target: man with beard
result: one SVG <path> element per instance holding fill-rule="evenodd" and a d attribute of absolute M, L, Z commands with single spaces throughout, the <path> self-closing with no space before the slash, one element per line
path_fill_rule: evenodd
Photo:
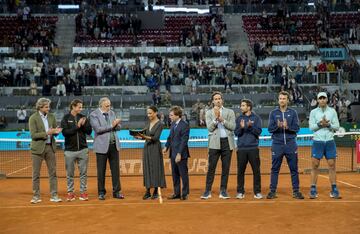
<path fill-rule="evenodd" d="M 211 190 L 215 175 L 216 166 L 219 159 L 221 156 L 222 165 L 222 169 L 220 190 L 219 199 L 229 199 L 230 197 L 227 192 L 227 186 L 230 168 L 232 151 L 235 147 L 234 140 L 235 118 L 234 111 L 223 106 L 223 97 L 222 93 L 218 92 L 214 92 L 211 97 L 213 108 L 206 112 L 206 123 L 209 133 L 209 152 L 208 157 L 209 163 L 208 170 L 206 178 L 206 186 L 205 191 L 201 197 L 201 199 L 207 199 L 211 198 Z"/>
<path fill-rule="evenodd" d="M 296 111 L 288 107 L 289 99 L 289 93 L 285 91 L 281 91 L 279 94 L 278 99 L 279 106 L 270 113 L 269 118 L 268 130 L 272 135 L 272 145 L 271 149 L 272 153 L 272 161 L 271 176 L 270 191 L 267 196 L 267 199 L 272 199 L 277 198 L 276 189 L 277 191 L 278 177 L 283 158 L 285 156 L 290 170 L 293 190 L 293 198 L 298 199 L 304 199 L 304 197 L 299 190 L 298 161 L 297 145 L 296 140 L 297 133 L 300 129 L 298 115 Z"/>
<path fill-rule="evenodd" d="M 65 140 L 65 163 L 67 178 L 67 201 L 74 201 L 76 198 L 74 191 L 74 176 L 75 166 L 76 162 L 78 165 L 80 176 L 80 193 L 79 200 L 86 201 L 88 200 L 87 187 L 87 172 L 89 156 L 88 155 L 88 148 L 86 140 L 86 135 L 91 135 L 92 129 L 89 119 L 85 116 L 80 113 L 83 109 L 83 102 L 78 99 L 74 99 L 70 105 L 70 113 L 65 115 L 61 122 L 62 132 L 64 136 Z"/>
<path fill-rule="evenodd" d="M 236 119 L 236 127 L 234 133 L 238 137 L 237 142 L 237 162 L 238 167 L 237 184 L 237 194 L 236 198 L 241 199 L 245 198 L 244 181 L 244 177 L 247 164 L 249 162 L 252 168 L 253 174 L 253 183 L 254 199 L 262 199 L 261 188 L 260 164 L 259 149 L 258 147 L 259 143 L 259 137 L 262 131 L 261 124 L 261 118 L 251 110 L 253 105 L 251 101 L 247 99 L 243 99 L 241 102 L 241 110 L 242 114 Z"/>

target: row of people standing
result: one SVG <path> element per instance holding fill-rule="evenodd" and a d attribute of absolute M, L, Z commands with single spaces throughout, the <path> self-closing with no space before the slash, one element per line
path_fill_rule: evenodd
<path fill-rule="evenodd" d="M 259 137 L 261 133 L 261 119 L 252 110 L 252 101 L 245 99 L 241 101 L 241 114 L 235 121 L 235 116 L 233 111 L 224 107 L 221 93 L 215 92 L 212 96 L 212 100 L 213 108 L 206 112 L 206 123 L 209 133 L 209 164 L 206 179 L 205 191 L 200 198 L 206 200 L 211 198 L 211 194 L 215 171 L 217 163 L 220 157 L 222 161 L 222 168 L 219 198 L 224 199 L 229 199 L 230 197 L 227 192 L 227 184 L 230 166 L 232 151 L 234 148 L 234 134 L 238 137 L 237 142 L 237 193 L 236 198 L 241 199 L 245 198 L 244 179 L 244 175 L 248 161 L 253 169 L 253 190 L 255 199 L 262 199 L 261 188 L 260 158 L 259 151 Z M 270 182 L 270 190 L 266 197 L 268 199 L 272 199 L 277 198 L 278 177 L 284 156 L 285 156 L 290 170 L 293 194 L 293 198 L 298 199 L 304 199 L 303 195 L 300 191 L 300 185 L 298 171 L 298 147 L 296 141 L 297 132 L 300 131 L 298 113 L 293 109 L 288 107 L 289 101 L 289 93 L 285 91 L 281 91 L 278 96 L 278 102 L 279 106 L 270 112 L 269 118 L 268 129 L 271 134 L 272 142 L 271 150 L 272 154 L 272 162 Z M 337 155 L 334 137 L 334 132 L 339 129 L 339 123 L 338 118 L 334 109 L 328 106 L 328 101 L 326 93 L 321 92 L 316 96 L 319 106 L 310 113 L 309 127 L 314 133 L 314 139 L 311 154 L 312 162 L 311 185 L 309 196 L 310 200 L 318 197 L 318 192 L 316 187 L 320 161 L 325 156 L 329 169 L 329 179 L 331 186 L 330 197 L 337 199 L 341 198 L 336 182 L 336 159 Z"/>
<path fill-rule="evenodd" d="M 111 109 L 111 101 L 107 98 L 101 98 L 99 102 L 99 108 L 92 112 L 89 119 L 81 113 L 83 106 L 83 102 L 78 99 L 73 100 L 70 105 L 70 113 L 64 116 L 61 122 L 61 128 L 56 125 L 55 116 L 49 112 L 51 100 L 44 98 L 40 98 L 36 104 L 37 111 L 29 118 L 29 127 L 32 141 L 30 146 L 31 150 L 33 171 L 33 197 L 30 202 L 34 204 L 41 202 L 40 191 L 40 172 L 42 161 L 46 162 L 48 169 L 50 184 L 50 190 L 51 196 L 50 201 L 55 202 L 60 202 L 63 200 L 58 197 L 56 167 L 56 158 L 55 156 L 56 144 L 55 136 L 62 132 L 65 138 L 65 162 L 67 182 L 67 201 L 72 201 L 76 199 L 74 191 L 74 176 L 75 164 L 78 164 L 80 175 L 80 193 L 79 200 L 88 201 L 87 184 L 87 172 L 89 156 L 88 147 L 86 140 L 86 135 L 90 135 L 93 129 L 95 133 L 94 146 L 94 150 L 96 154 L 97 169 L 98 195 L 99 200 L 105 200 L 106 191 L 105 186 L 105 177 L 107 160 L 109 161 L 112 177 L 112 181 L 113 189 L 112 194 L 114 198 L 123 200 L 124 196 L 121 192 L 119 158 L 120 143 L 116 131 L 120 130 L 121 119 L 117 118 L 115 114 Z"/>
<path fill-rule="evenodd" d="M 105 180 L 106 164 L 109 160 L 112 177 L 113 197 L 119 199 L 125 198 L 121 191 L 119 164 L 119 140 L 116 133 L 120 128 L 121 121 L 111 109 L 111 101 L 107 98 L 102 98 L 99 103 L 99 108 L 91 113 L 89 120 L 81 114 L 82 106 L 81 100 L 74 100 L 71 104 L 70 114 L 64 116 L 60 128 L 56 126 L 55 118 L 49 111 L 50 100 L 41 97 L 36 104 L 38 111 L 30 117 L 31 147 L 33 163 L 33 186 L 34 196 L 30 203 L 40 203 L 40 184 L 39 180 L 41 163 L 45 160 L 49 170 L 51 197 L 50 201 L 57 202 L 62 201 L 57 195 L 57 186 L 55 148 L 55 141 L 54 136 L 62 131 L 65 138 L 65 160 L 67 175 L 68 201 L 75 200 L 73 181 L 75 162 L 78 163 L 80 174 L 80 200 L 88 200 L 87 189 L 87 174 L 88 152 L 86 141 L 86 136 L 94 129 L 95 134 L 94 143 L 94 150 L 96 154 L 98 181 L 98 200 L 106 200 Z M 245 198 L 244 176 L 247 165 L 249 161 L 254 174 L 254 198 L 259 199 L 263 198 L 261 191 L 261 180 L 259 147 L 259 137 L 262 131 L 261 126 L 261 119 L 252 110 L 253 103 L 246 99 L 241 101 L 241 114 L 236 120 L 234 111 L 223 106 L 223 95 L 219 92 L 214 92 L 211 97 L 213 108 L 206 112 L 206 122 L 209 134 L 208 169 L 206 180 L 205 190 L 200 199 L 210 200 L 217 162 L 221 159 L 222 163 L 222 168 L 219 198 L 224 199 L 230 199 L 227 188 L 232 152 L 236 147 L 234 137 L 237 136 L 237 199 Z M 190 155 L 188 144 L 190 128 L 188 124 L 181 119 L 182 109 L 177 106 L 171 107 L 169 116 L 171 120 L 170 132 L 163 150 L 161 145 L 160 138 L 163 127 L 157 115 L 157 107 L 151 106 L 146 110 L 149 122 L 136 138 L 145 140 L 143 155 L 144 186 L 146 190 L 143 199 L 155 199 L 159 197 L 159 188 L 166 188 L 166 183 L 164 170 L 163 155 L 168 153 L 171 163 L 174 193 L 168 199 L 176 199 L 187 200 L 190 194 L 188 168 L 188 159 Z M 289 96 L 287 92 L 281 91 L 278 96 L 279 107 L 270 113 L 268 130 L 272 135 L 272 162 L 270 188 L 267 198 L 272 199 L 277 197 L 278 176 L 284 155 L 285 155 L 291 174 L 293 197 L 297 199 L 305 199 L 300 190 L 298 171 L 298 160 L 296 135 L 299 130 L 299 121 L 296 111 L 288 107 Z M 333 133 L 339 126 L 337 115 L 333 113 L 333 109 L 327 106 L 325 94 L 319 92 L 318 97 L 319 107 L 310 113 L 310 127 L 315 133 L 314 141 L 312 149 L 312 182 L 310 194 L 310 198 L 317 198 L 316 181 L 320 159 L 325 155 L 329 166 L 331 189 L 330 196 L 334 198 L 340 197 L 336 184 L 335 168 L 336 148 L 333 138 Z M 150 189 L 154 189 L 152 195 Z"/>

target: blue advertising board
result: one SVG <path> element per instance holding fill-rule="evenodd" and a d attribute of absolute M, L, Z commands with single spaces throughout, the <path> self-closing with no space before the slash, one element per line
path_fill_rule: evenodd
<path fill-rule="evenodd" d="M 324 60 L 346 60 L 347 58 L 347 52 L 345 48 L 319 48 L 320 53 L 321 55 L 321 59 Z"/>
<path fill-rule="evenodd" d="M 13 131 L 9 132 L 0 132 L 0 144 L 0 150 L 29 150 L 30 142 L 30 133 L 27 131 Z M 207 147 L 208 130 L 206 128 L 202 129 L 190 129 L 190 136 L 189 147 L 193 147 L 200 148 Z M 144 143 L 138 141 L 130 135 L 128 130 L 122 130 L 117 132 L 119 138 L 121 142 L 121 148 L 142 148 Z M 304 137 L 298 138 L 297 142 L 299 146 L 310 146 L 312 142 L 311 137 Z M 261 138 L 259 145 L 267 147 L 271 146 L 271 140 Z M 169 129 L 164 129 L 159 140 L 166 141 L 169 134 Z M 307 128 L 301 128 L 297 135 L 312 134 L 311 130 Z M 270 136 L 267 128 L 263 128 L 261 136 Z M 57 135 L 57 140 L 63 140 L 64 138 L 62 134 Z M 16 139 L 12 141 L 5 141 L 1 139 Z M 63 149 L 63 142 L 59 144 Z M 90 143 L 88 147 L 92 148 L 92 143 Z M 92 139 L 94 133 L 92 133 Z"/>

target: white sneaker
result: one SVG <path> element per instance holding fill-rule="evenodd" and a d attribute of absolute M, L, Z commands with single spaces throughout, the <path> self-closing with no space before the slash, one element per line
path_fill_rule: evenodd
<path fill-rule="evenodd" d="M 221 191 L 219 195 L 219 198 L 222 199 L 230 199 L 230 197 L 226 191 Z"/>
<path fill-rule="evenodd" d="M 30 203 L 31 201 L 31 204 L 36 204 L 41 202 L 43 201 L 39 198 L 41 197 L 37 197 L 35 196 L 31 199 Z"/>
<path fill-rule="evenodd" d="M 57 196 L 54 196 L 50 198 L 50 201 L 52 202 L 59 203 L 57 202 L 62 202 L 62 199 Z"/>
<path fill-rule="evenodd" d="M 257 199 L 263 199 L 263 195 L 260 193 L 258 193 L 254 195 L 254 198 Z"/>
<path fill-rule="evenodd" d="M 241 193 L 238 193 L 236 196 L 237 199 L 244 199 L 245 198 L 245 194 Z"/>
<path fill-rule="evenodd" d="M 211 198 L 212 196 L 211 197 L 211 192 L 209 191 L 205 191 L 204 193 L 200 198 L 204 200 L 207 200 Z"/>

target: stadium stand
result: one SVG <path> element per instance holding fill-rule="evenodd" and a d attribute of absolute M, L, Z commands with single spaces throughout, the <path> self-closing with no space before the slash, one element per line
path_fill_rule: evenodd
<path fill-rule="evenodd" d="M 305 126 L 316 91 L 324 89 L 328 91 L 332 104 L 343 117 L 344 121 L 351 119 L 349 105 L 358 99 L 359 67 L 360 12 L 337 12 L 329 10 L 322 14 L 323 7 L 313 10 L 293 12 L 292 8 L 284 9 L 282 5 L 276 10 L 257 10 L 256 0 L 250 12 L 241 13 L 243 28 L 248 38 L 239 38 L 235 41 L 229 41 L 228 35 L 232 29 L 228 27 L 225 17 L 227 11 L 230 7 L 242 9 L 244 1 L 226 1 L 223 14 L 220 8 L 213 7 L 208 14 L 181 13 L 164 13 L 164 28 L 141 28 L 141 22 L 134 11 L 125 14 L 113 12 L 107 1 L 90 2 L 70 1 L 26 1 L 27 5 L 15 7 L 17 14 L 4 14 L 0 16 L 0 28 L 4 32 L 1 36 L 1 65 L 0 72 L 2 109 L 0 115 L 6 117 L 8 128 L 24 128 L 16 124 L 16 110 L 23 105 L 31 115 L 35 101 L 41 95 L 50 97 L 53 102 L 52 107 L 58 119 L 62 117 L 73 97 L 81 97 L 84 101 L 87 113 L 96 107 L 100 96 L 111 96 L 116 112 L 122 115 L 128 127 L 136 127 L 142 124 L 146 106 L 156 102 L 165 120 L 170 104 L 183 106 L 192 126 L 205 126 L 201 122 L 204 111 L 208 106 L 209 94 L 217 89 L 225 94 L 228 106 L 239 112 L 239 102 L 244 97 L 252 99 L 255 104 L 255 111 L 266 121 L 269 110 L 277 105 L 276 93 L 282 89 L 290 92 L 292 106 L 298 110 L 301 120 Z M 59 17 L 66 17 L 63 13 L 58 15 L 34 14 L 31 7 L 40 6 L 45 3 L 52 5 L 63 3 L 80 4 L 80 10 L 74 18 L 75 43 L 72 48 L 72 56 L 66 64 L 59 61 L 57 47 L 62 45 L 55 44 L 56 27 Z M 344 61 L 323 60 L 320 47 L 331 48 L 343 47 L 349 59 Z M 149 2 L 155 5 L 170 5 L 174 4 L 195 5 L 213 4 L 219 2 L 189 1 L 170 1 Z M 249 40 L 249 45 L 241 49 L 237 46 L 241 40 Z M 323 41 L 325 32 L 327 39 Z M 255 47 L 258 51 L 253 54 Z"/>

